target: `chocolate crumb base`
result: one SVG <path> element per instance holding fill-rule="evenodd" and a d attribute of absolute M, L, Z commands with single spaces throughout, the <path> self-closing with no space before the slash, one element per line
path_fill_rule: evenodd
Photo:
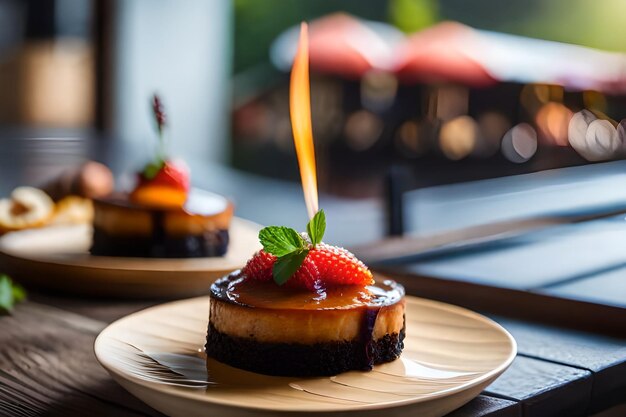
<path fill-rule="evenodd" d="M 198 235 L 189 235 L 173 237 L 167 236 L 148 236 L 144 237 L 126 236 L 113 236 L 95 227 L 93 235 L 93 241 L 90 253 L 97 256 L 135 257 L 156 258 L 186 258 L 223 256 L 227 250 L 229 239 L 228 230 L 218 230 Z"/>
<path fill-rule="evenodd" d="M 320 343 L 309 345 L 290 343 L 271 343 L 259 342 L 252 339 L 230 336 L 220 332 L 210 323 L 205 348 L 208 356 L 228 365 L 249 371 L 274 376 L 297 376 L 301 377 L 318 376 L 330 376 L 352 370 L 371 370 L 373 365 L 393 361 L 399 357 L 404 346 L 405 331 L 404 326 L 399 333 L 389 334 L 378 340 L 371 341 L 366 349 L 362 341 L 343 341 Z"/>

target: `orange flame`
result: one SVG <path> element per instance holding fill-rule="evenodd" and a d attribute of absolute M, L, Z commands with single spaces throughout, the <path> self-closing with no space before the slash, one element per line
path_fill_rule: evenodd
<path fill-rule="evenodd" d="M 318 210 L 318 201 L 316 167 L 312 130 L 310 99 L 308 27 L 306 23 L 302 22 L 299 42 L 291 73 L 290 90 L 290 112 L 292 128 L 306 206 L 309 218 L 313 217 Z"/>

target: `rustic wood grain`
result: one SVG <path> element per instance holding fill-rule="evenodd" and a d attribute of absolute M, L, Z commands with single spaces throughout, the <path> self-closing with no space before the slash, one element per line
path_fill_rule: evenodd
<path fill-rule="evenodd" d="M 404 286 L 408 294 L 420 297 L 429 298 L 465 307 L 471 309 L 514 318 L 572 328 L 622 337 L 626 337 L 626 312 L 624 308 L 556 297 L 546 294 L 490 286 L 444 278 L 418 275 L 405 268 L 398 267 L 378 268 L 374 271 L 398 281 Z"/>
<path fill-rule="evenodd" d="M 579 279 L 564 283 L 542 287 L 537 291 L 558 297 L 616 306 L 626 309 L 626 267 L 621 267 L 585 278 Z"/>
<path fill-rule="evenodd" d="M 586 415 L 591 396 L 592 380 L 590 371 L 579 369 L 535 359 L 518 356 L 506 372 L 484 391 L 485 393 L 502 398 L 521 402 L 524 417 L 563 416 L 573 417 Z"/>
<path fill-rule="evenodd" d="M 147 300 L 123 300 L 112 298 L 99 298 L 83 297 L 79 298 L 61 295 L 38 292 L 29 289 L 28 295 L 30 300 L 37 303 L 51 306 L 96 320 L 106 323 L 110 323 L 118 319 L 135 312 L 163 302 L 172 300 L 161 300 L 157 299 Z"/>
<path fill-rule="evenodd" d="M 610 407 L 626 400 L 626 339 L 611 338 L 593 334 L 500 318 L 495 319 L 513 334 L 518 343 L 518 350 L 520 354 L 591 371 L 593 375 L 592 395 L 589 412 L 596 412 Z"/>
<path fill-rule="evenodd" d="M 562 225 L 504 240 L 493 246 L 478 251 L 464 251 L 458 250 L 450 256 L 427 259 L 410 264 L 409 269 L 416 274 L 448 278 L 504 288 L 530 290 L 601 273 L 626 265 L 626 253 L 621 249 L 626 243 L 626 222 L 618 223 L 608 219 L 576 224 Z"/>
<path fill-rule="evenodd" d="M 27 302 L 18 306 L 12 315 L 0 317 L 0 416 L 162 416 L 126 392 L 114 382 L 97 362 L 93 353 L 93 343 L 97 334 L 106 324 L 102 322 L 31 302 Z"/>
<path fill-rule="evenodd" d="M 447 415 L 446 417 L 521 417 L 521 404 L 518 402 L 484 395 L 480 395 L 462 407 Z"/>
<path fill-rule="evenodd" d="M 501 239 L 491 245 L 455 245 L 454 250 L 445 256 L 428 256 L 420 260 L 402 259 L 389 263 L 374 265 L 375 270 L 398 279 L 414 294 L 498 314 L 626 337 L 626 282 L 623 278 L 626 273 L 626 256 L 621 248 L 626 240 L 626 222 L 619 216 L 580 223 L 556 226 L 544 230 L 528 232 L 512 238 Z M 533 304 L 532 310 L 526 307 Z"/>

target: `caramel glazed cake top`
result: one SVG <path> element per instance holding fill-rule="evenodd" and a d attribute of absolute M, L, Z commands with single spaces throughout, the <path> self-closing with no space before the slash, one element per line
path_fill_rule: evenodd
<path fill-rule="evenodd" d="M 366 287 L 344 286 L 316 293 L 277 286 L 274 282 L 263 283 L 247 281 L 239 270 L 217 281 L 212 285 L 209 321 L 209 342 L 211 338 L 211 330 L 219 335 L 226 335 L 241 342 L 260 343 L 270 346 L 286 345 L 290 347 L 286 354 L 298 351 L 298 346 L 316 346 L 322 348 L 347 344 L 356 351 L 354 360 L 359 363 L 353 363 L 346 369 L 371 369 L 373 364 L 389 361 L 398 357 L 403 347 L 404 329 L 404 287 L 391 280 L 385 280 L 380 284 Z M 377 357 L 377 345 L 386 349 L 385 357 Z M 211 353 L 212 347 L 207 344 L 207 353 Z M 308 373 L 303 365 L 303 376 Z M 278 374 L 273 371 L 267 373 Z"/>

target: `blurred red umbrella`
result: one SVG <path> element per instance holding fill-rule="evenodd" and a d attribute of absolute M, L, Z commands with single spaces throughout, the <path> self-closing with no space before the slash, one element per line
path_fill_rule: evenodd
<path fill-rule="evenodd" d="M 403 39 L 403 34 L 396 29 L 386 24 L 359 19 L 343 13 L 336 13 L 315 20 L 310 24 L 309 39 L 310 66 L 312 71 L 335 74 L 345 78 L 358 79 L 372 69 L 390 71 L 397 46 Z M 296 34 L 292 29 L 280 36 L 274 45 L 273 58 L 276 65 L 286 70 L 290 67 L 295 49 Z"/>
<path fill-rule="evenodd" d="M 371 70 L 377 70 L 393 73 L 404 83 L 457 83 L 472 87 L 484 87 L 504 82 L 551 84 L 560 85 L 570 90 L 593 90 L 609 94 L 620 94 L 626 92 L 626 55 L 602 51 L 569 44 L 485 31 L 477 30 L 456 22 L 443 22 L 407 37 L 388 24 L 363 20 L 340 13 L 316 19 L 310 26 L 310 64 L 312 71 L 334 74 L 344 78 L 358 79 Z M 293 58 L 297 37 L 294 29 L 290 29 L 278 38 L 272 48 L 273 61 L 280 69 L 289 70 Z"/>
<path fill-rule="evenodd" d="M 368 71 L 372 69 L 372 63 L 362 54 L 354 40 L 360 33 L 364 32 L 361 22 L 350 16 L 343 14 L 335 14 L 315 21 L 311 24 L 310 49 L 310 64 L 312 69 L 316 71 L 333 73 L 352 78 L 359 78 Z"/>
<path fill-rule="evenodd" d="M 442 82 L 455 82 L 474 87 L 482 87 L 491 85 L 497 82 L 482 65 L 468 55 L 465 51 L 476 49 L 478 45 L 478 34 L 474 29 L 455 22 L 444 22 L 410 36 L 399 49 L 397 53 L 398 59 L 396 63 L 395 70 L 399 78 L 405 82 L 423 82 L 427 83 Z"/>

